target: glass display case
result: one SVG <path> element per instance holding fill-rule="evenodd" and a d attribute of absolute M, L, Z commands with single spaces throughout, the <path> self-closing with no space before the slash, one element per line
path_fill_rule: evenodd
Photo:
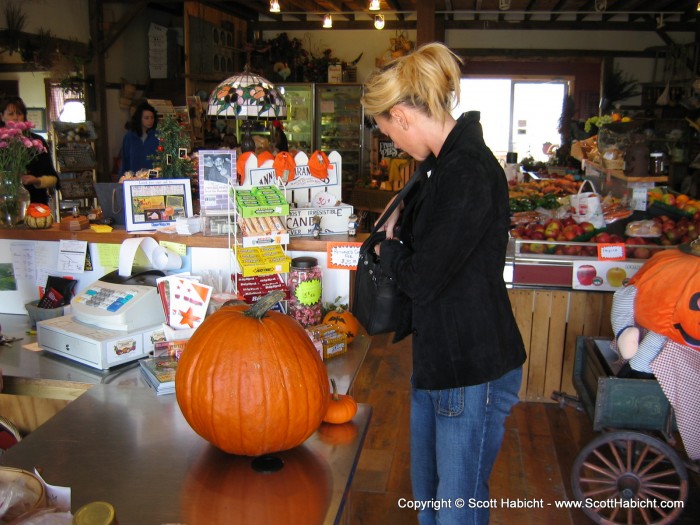
<path fill-rule="evenodd" d="M 314 138 L 314 121 L 315 117 L 314 106 L 314 84 L 285 84 L 279 86 L 284 95 L 287 106 L 287 119 L 283 122 L 290 150 L 300 150 L 310 155 L 316 148 L 316 142 Z"/>
<path fill-rule="evenodd" d="M 362 86 L 358 84 L 316 84 L 316 134 L 318 138 L 317 147 L 325 152 L 336 151 L 342 156 L 342 174 L 343 194 L 349 194 L 360 174 L 363 145 L 363 110 L 361 104 Z"/>

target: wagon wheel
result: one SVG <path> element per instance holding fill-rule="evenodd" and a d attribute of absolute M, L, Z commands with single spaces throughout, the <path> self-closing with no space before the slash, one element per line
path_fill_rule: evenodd
<path fill-rule="evenodd" d="M 675 451 L 667 444 L 649 435 L 637 432 L 619 431 L 600 435 L 587 444 L 578 455 L 572 469 L 571 480 L 574 496 L 581 502 L 584 513 L 596 523 L 608 525 L 614 524 L 629 525 L 665 525 L 673 523 L 682 513 L 688 494 L 688 478 L 685 466 Z"/>

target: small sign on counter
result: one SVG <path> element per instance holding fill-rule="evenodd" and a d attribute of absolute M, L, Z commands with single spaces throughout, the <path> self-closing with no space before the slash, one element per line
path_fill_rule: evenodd
<path fill-rule="evenodd" d="M 578 290 L 609 291 L 615 291 L 628 283 L 632 276 L 636 274 L 644 262 L 622 261 L 596 261 L 587 260 L 583 261 L 574 261 L 573 265 L 572 284 L 572 288 Z"/>

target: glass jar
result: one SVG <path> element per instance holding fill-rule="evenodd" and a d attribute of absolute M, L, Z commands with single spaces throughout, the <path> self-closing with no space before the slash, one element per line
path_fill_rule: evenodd
<path fill-rule="evenodd" d="M 320 324 L 322 319 L 322 274 L 316 258 L 310 257 L 298 257 L 292 259 L 288 282 L 290 297 L 288 305 L 288 313 L 304 327 Z"/>
<path fill-rule="evenodd" d="M 665 169 L 664 156 L 663 152 L 651 152 L 650 155 L 649 176 L 656 177 L 665 175 Z"/>

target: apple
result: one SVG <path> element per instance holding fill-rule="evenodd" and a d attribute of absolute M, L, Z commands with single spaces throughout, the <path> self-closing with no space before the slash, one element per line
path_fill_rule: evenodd
<path fill-rule="evenodd" d="M 533 253 L 544 253 L 545 251 L 545 245 L 541 243 L 531 243 L 530 246 L 530 252 Z"/>
<path fill-rule="evenodd" d="M 560 223 L 557 219 L 552 219 L 545 225 L 544 232 L 546 238 L 556 239 L 562 228 Z"/>
<path fill-rule="evenodd" d="M 607 280 L 610 285 L 614 287 L 618 287 L 622 286 L 623 282 L 627 276 L 627 275 L 624 269 L 619 267 L 612 267 L 607 271 L 606 276 Z"/>
<path fill-rule="evenodd" d="M 661 201 L 666 204 L 672 206 L 674 206 L 676 202 L 675 196 L 673 194 L 669 193 L 665 193 L 662 197 Z"/>
<path fill-rule="evenodd" d="M 624 239 L 621 236 L 617 234 L 610 234 L 610 238 L 609 242 L 612 243 L 624 243 Z"/>
<path fill-rule="evenodd" d="M 672 244 L 675 244 L 679 242 L 682 236 L 681 232 L 677 229 L 674 228 L 667 230 L 664 232 L 665 238 L 669 240 Z"/>
<path fill-rule="evenodd" d="M 544 240 L 545 238 L 544 233 L 540 231 L 534 231 L 529 234 L 530 239 L 535 240 Z"/>
<path fill-rule="evenodd" d="M 594 266 L 590 265 L 583 265 L 579 267 L 577 273 L 577 277 L 580 284 L 584 286 L 590 286 L 597 275 L 597 272 Z"/>
<path fill-rule="evenodd" d="M 638 247 L 633 250 L 633 257 L 636 259 L 647 259 L 651 256 L 651 252 L 649 248 L 643 247 Z"/>
<path fill-rule="evenodd" d="M 585 221 L 578 224 L 582 229 L 584 233 L 589 233 L 593 232 L 596 228 L 595 227 L 592 223 Z"/>
<path fill-rule="evenodd" d="M 597 234 L 592 238 L 593 242 L 598 243 L 610 243 L 611 239 L 610 235 L 606 232 L 601 232 Z"/>

